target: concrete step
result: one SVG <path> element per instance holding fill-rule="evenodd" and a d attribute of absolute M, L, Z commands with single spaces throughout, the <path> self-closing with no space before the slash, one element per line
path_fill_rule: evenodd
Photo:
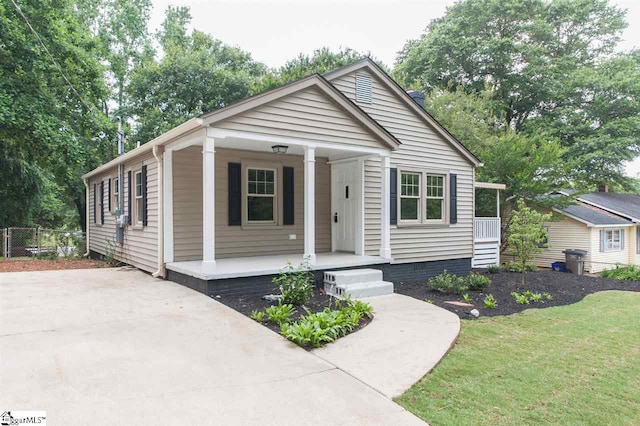
<path fill-rule="evenodd" d="M 351 298 L 355 299 L 392 294 L 394 291 L 394 287 L 392 282 L 380 281 L 372 281 L 374 282 L 356 283 L 344 285 L 337 285 L 337 297 L 344 297 L 348 294 Z"/>
<path fill-rule="evenodd" d="M 337 285 L 342 285 L 375 281 L 383 281 L 383 275 L 381 270 L 373 269 L 354 269 L 352 270 L 330 271 L 325 271 L 324 276 L 324 283 L 328 282 Z"/>

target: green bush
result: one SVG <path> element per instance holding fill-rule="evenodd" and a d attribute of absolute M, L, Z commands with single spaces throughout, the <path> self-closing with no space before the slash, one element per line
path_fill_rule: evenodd
<path fill-rule="evenodd" d="M 38 259 L 58 259 L 59 256 L 57 250 L 53 250 L 55 251 L 45 251 L 40 253 L 35 257 Z"/>
<path fill-rule="evenodd" d="M 488 294 L 485 298 L 484 300 L 484 304 L 485 308 L 489 309 L 493 309 L 497 307 L 497 302 L 495 298 L 492 294 Z"/>
<path fill-rule="evenodd" d="M 267 307 L 264 311 L 269 320 L 274 323 L 279 325 L 290 322 L 292 316 L 295 311 L 293 305 L 289 304 L 282 304 Z"/>
<path fill-rule="evenodd" d="M 628 266 L 616 265 L 615 269 L 608 269 L 602 272 L 602 277 L 620 280 L 636 281 L 640 281 L 640 267 L 634 265 Z"/>
<path fill-rule="evenodd" d="M 488 265 L 486 269 L 487 269 L 487 272 L 491 274 L 495 274 L 499 273 L 501 269 L 499 265 L 495 264 L 491 264 L 493 265 Z"/>
<path fill-rule="evenodd" d="M 273 278 L 272 282 L 276 285 L 276 289 L 279 290 L 282 296 L 282 303 L 286 304 L 301 305 L 307 302 L 313 296 L 314 286 L 314 278 L 309 263 L 309 259 L 306 258 L 296 269 L 289 260 L 286 266 L 282 269 L 277 277 Z"/>
<path fill-rule="evenodd" d="M 336 309 L 326 308 L 322 311 L 317 313 L 313 313 L 308 310 L 298 321 L 291 323 L 285 322 L 281 324 L 281 334 L 289 340 L 303 347 L 319 347 L 327 343 L 332 342 L 350 332 L 359 325 L 361 319 L 365 316 L 373 316 L 372 306 L 364 302 L 347 300 L 342 308 Z"/>
<path fill-rule="evenodd" d="M 432 289 L 436 290 L 442 293 L 451 294 L 460 294 L 469 289 L 465 279 L 454 274 L 449 274 L 445 269 L 443 273 L 431 278 L 429 278 L 428 283 Z"/>
<path fill-rule="evenodd" d="M 505 265 L 505 270 L 509 272 L 522 273 L 522 265 L 519 263 L 514 262 L 510 262 Z M 529 263 L 527 263 L 525 267 L 525 272 L 532 272 L 537 270 L 538 269 L 536 265 Z"/>
<path fill-rule="evenodd" d="M 491 279 L 483 275 L 473 272 L 471 272 L 466 278 L 466 283 L 469 289 L 475 291 L 482 291 L 491 283 Z"/>

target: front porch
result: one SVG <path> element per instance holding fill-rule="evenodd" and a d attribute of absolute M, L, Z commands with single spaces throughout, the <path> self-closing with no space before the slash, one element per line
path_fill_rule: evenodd
<path fill-rule="evenodd" d="M 289 260 L 295 267 L 303 261 L 304 256 L 300 254 L 285 255 L 242 257 L 220 259 L 213 263 L 203 262 L 199 260 L 167 263 L 166 268 L 171 271 L 190 276 L 206 281 L 223 279 L 270 275 L 278 274 Z M 312 270 L 322 270 L 337 269 L 389 263 L 390 259 L 384 259 L 378 256 L 357 255 L 352 253 L 330 252 L 316 254 L 315 264 L 310 265 Z"/>

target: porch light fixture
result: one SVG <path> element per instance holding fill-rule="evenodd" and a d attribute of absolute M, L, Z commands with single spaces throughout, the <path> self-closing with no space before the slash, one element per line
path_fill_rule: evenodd
<path fill-rule="evenodd" d="M 275 154 L 284 154 L 287 152 L 288 146 L 284 145 L 273 145 L 271 148 Z"/>

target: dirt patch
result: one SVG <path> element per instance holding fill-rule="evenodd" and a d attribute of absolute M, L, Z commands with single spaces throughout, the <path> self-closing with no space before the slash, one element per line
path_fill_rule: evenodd
<path fill-rule="evenodd" d="M 502 272 L 495 274 L 482 273 L 492 279 L 492 283 L 483 291 L 468 291 L 471 301 L 480 312 L 482 316 L 508 315 L 532 308 L 541 308 L 571 304 L 582 300 L 586 295 L 601 291 L 610 290 L 633 291 L 640 292 L 640 282 L 623 281 L 590 276 L 581 276 L 565 273 L 545 270 L 527 273 L 525 286 L 521 285 L 521 274 L 517 273 Z M 445 295 L 430 289 L 426 281 L 407 281 L 395 283 L 395 292 L 423 300 L 431 300 L 434 304 L 457 314 L 462 318 L 469 318 L 471 307 L 462 307 L 444 303 L 446 301 L 463 301 L 462 295 Z M 527 304 L 517 304 L 510 293 L 515 292 L 522 293 L 527 290 L 537 293 L 550 293 L 554 300 L 544 300 L 540 302 L 531 302 Z M 497 307 L 493 309 L 484 308 L 484 298 L 491 293 L 497 301 Z"/>
<path fill-rule="evenodd" d="M 105 262 L 97 260 L 89 259 L 23 259 L 19 260 L 4 260 L 0 261 L 0 272 L 12 272 L 35 271 L 57 270 L 76 269 L 89 269 L 105 267 L 109 267 Z"/>
<path fill-rule="evenodd" d="M 260 297 L 256 296 L 239 296 L 237 297 L 215 297 L 216 300 L 241 313 L 248 317 L 254 310 L 260 311 L 278 303 L 264 300 Z M 327 307 L 334 308 L 335 304 L 334 299 L 319 291 L 315 290 L 313 297 L 303 306 L 296 307 L 296 311 L 291 318 L 296 322 L 300 317 L 306 313 L 305 308 L 314 313 L 322 311 Z M 371 318 L 365 317 L 360 320 L 359 324 L 352 332 L 352 333 L 361 329 L 371 322 Z M 263 325 L 275 332 L 280 334 L 280 327 L 276 324 L 266 321 Z M 304 348 L 308 350 L 313 348 Z"/>

